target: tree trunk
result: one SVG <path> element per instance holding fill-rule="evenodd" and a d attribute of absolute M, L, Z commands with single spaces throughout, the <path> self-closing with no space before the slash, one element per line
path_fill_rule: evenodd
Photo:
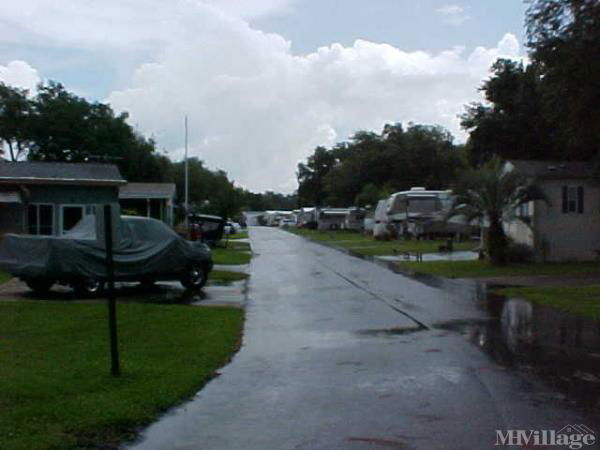
<path fill-rule="evenodd" d="M 487 249 L 491 265 L 505 265 L 507 262 L 507 253 L 508 241 L 503 229 L 500 218 L 496 217 L 490 217 L 490 225 L 488 230 L 487 243 Z"/>

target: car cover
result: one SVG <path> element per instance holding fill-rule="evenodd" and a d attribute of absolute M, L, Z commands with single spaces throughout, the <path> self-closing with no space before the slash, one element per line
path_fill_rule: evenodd
<path fill-rule="evenodd" d="M 88 216 L 81 220 L 73 229 L 61 236 L 41 236 L 6 234 L 0 243 L 0 269 L 23 279 L 32 279 L 45 278 L 55 280 L 69 280 L 87 278 L 106 278 L 105 248 L 101 240 L 96 239 L 96 225 L 94 216 Z M 123 280 L 138 280 L 147 277 L 155 277 L 159 274 L 181 274 L 193 262 L 212 268 L 210 251 L 205 245 L 184 240 L 162 222 L 154 219 L 138 217 L 122 217 L 120 221 L 119 234 L 114 247 L 115 278 Z"/>

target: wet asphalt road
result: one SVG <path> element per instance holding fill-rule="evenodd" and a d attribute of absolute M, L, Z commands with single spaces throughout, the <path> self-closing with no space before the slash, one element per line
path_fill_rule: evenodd
<path fill-rule="evenodd" d="M 462 286 L 439 289 L 394 273 L 382 267 L 305 240 L 277 229 L 255 228 L 250 232 L 255 255 L 252 263 L 244 342 L 239 354 L 196 397 L 149 427 L 131 449 L 221 449 L 225 450 L 306 449 L 495 449 L 496 430 L 519 429 L 559 429 L 570 423 L 583 423 L 594 429 L 593 418 L 538 377 L 508 368 L 480 350 L 486 342 L 475 342 L 461 331 L 461 325 L 489 321 L 489 315 L 473 300 L 478 294 Z"/>

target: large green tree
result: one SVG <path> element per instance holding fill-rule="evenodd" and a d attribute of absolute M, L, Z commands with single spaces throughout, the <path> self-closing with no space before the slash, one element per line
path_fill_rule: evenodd
<path fill-rule="evenodd" d="M 28 91 L 10 86 L 0 82 L 0 143 L 7 147 L 9 160 L 16 161 L 25 156 L 28 147 L 29 131 L 31 112 L 31 103 L 28 99 Z"/>
<path fill-rule="evenodd" d="M 317 147 L 306 163 L 299 165 L 298 177 L 299 187 L 298 193 L 300 202 L 304 205 L 319 205 L 342 206 L 371 204 L 395 191 L 407 189 L 414 186 L 425 186 L 432 189 L 446 188 L 463 163 L 460 151 L 453 143 L 451 134 L 439 126 L 430 126 L 411 124 L 406 129 L 400 124 L 386 124 L 381 134 L 365 131 L 356 132 L 347 142 L 342 142 L 329 149 Z"/>
<path fill-rule="evenodd" d="M 118 165 L 123 176 L 130 181 L 165 181 L 167 176 L 168 158 L 157 153 L 155 143 L 138 134 L 127 122 L 128 113 L 116 114 L 109 105 L 97 102 L 91 102 L 68 91 L 60 83 L 51 82 L 38 86 L 37 95 L 27 99 L 26 92 L 0 86 L 0 127 L 3 133 L 0 138 L 7 142 L 13 161 L 25 153 L 30 161 L 67 161 L 74 162 L 91 161 L 112 162 Z"/>
<path fill-rule="evenodd" d="M 546 114 L 557 131 L 557 143 L 563 148 L 564 158 L 586 160 L 596 157 L 600 151 L 600 2 L 596 0 L 530 0 L 526 16 L 528 43 L 532 60 L 543 80 L 543 94 Z"/>
<path fill-rule="evenodd" d="M 495 155 L 505 158 L 545 160 L 591 160 L 600 158 L 600 82 L 598 76 L 600 72 L 600 2 L 596 0 L 530 0 L 526 15 L 526 23 L 530 61 L 526 66 L 515 61 L 499 60 L 493 65 L 491 77 L 481 86 L 487 102 L 468 105 L 466 112 L 462 117 L 462 126 L 471 133 L 467 146 L 471 164 L 481 164 Z"/>
<path fill-rule="evenodd" d="M 298 163 L 297 178 L 299 186 L 298 195 L 302 204 L 320 206 L 324 205 L 326 199 L 325 184 L 324 178 L 336 164 L 336 157 L 334 153 L 319 145 L 308 159 L 306 163 Z"/>
<path fill-rule="evenodd" d="M 467 150 L 470 163 L 477 165 L 487 161 L 495 155 L 505 158 L 544 160 L 558 158 L 554 127 L 552 127 L 544 112 L 542 90 L 542 81 L 537 66 L 531 65 L 524 67 L 523 63 L 499 58 L 493 65 L 491 78 L 483 83 L 482 88 L 487 104 L 473 103 L 466 107 L 466 112 L 461 117 L 461 125 L 471 133 L 467 145 Z"/>

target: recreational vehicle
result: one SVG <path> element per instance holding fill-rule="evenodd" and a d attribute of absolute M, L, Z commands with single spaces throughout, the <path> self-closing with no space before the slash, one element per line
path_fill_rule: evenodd
<path fill-rule="evenodd" d="M 317 218 L 317 224 L 318 230 L 322 231 L 329 230 L 337 230 L 342 228 L 346 219 L 347 214 L 350 210 L 346 208 L 324 208 L 319 210 Z"/>
<path fill-rule="evenodd" d="M 373 236 L 376 238 L 383 238 L 390 235 L 390 233 L 388 228 L 389 222 L 390 224 L 387 212 L 390 199 L 391 198 L 387 198 L 379 201 L 375 210 L 374 217 Z"/>
<path fill-rule="evenodd" d="M 364 226 L 364 219 L 367 212 L 362 208 L 355 208 L 357 207 L 349 209 L 344 220 L 343 229 L 347 230 L 358 231 L 362 231 Z"/>
<path fill-rule="evenodd" d="M 409 190 L 396 193 L 390 197 L 387 212 L 389 219 L 394 225 L 400 235 L 415 237 L 430 236 L 451 236 L 459 234 L 467 234 L 471 233 L 471 228 L 463 218 L 446 219 L 452 202 L 451 190 L 428 190 L 423 187 L 414 187 Z"/>

